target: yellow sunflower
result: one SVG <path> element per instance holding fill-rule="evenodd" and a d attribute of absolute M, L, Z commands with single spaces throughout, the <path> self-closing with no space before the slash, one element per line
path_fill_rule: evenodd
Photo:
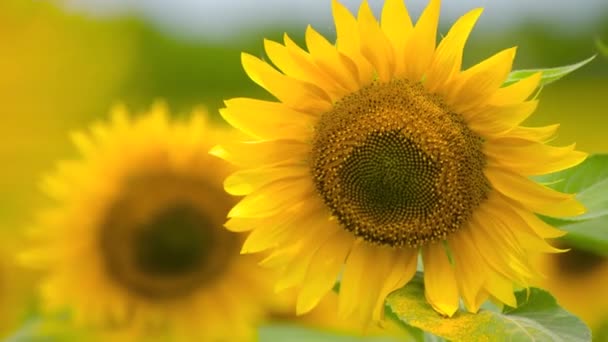
<path fill-rule="evenodd" d="M 608 281 L 608 257 L 573 248 L 566 253 L 544 255 L 538 258 L 537 262 L 542 275 L 535 281 L 535 285 L 549 290 L 557 299 L 559 303 L 567 309 L 583 319 L 594 330 L 598 329 L 602 323 L 608 322 L 608 297 L 604 295 Z"/>
<path fill-rule="evenodd" d="M 236 201 L 222 190 L 222 181 L 229 170 L 222 161 L 207 154 L 209 149 L 223 134 L 210 128 L 201 112 L 196 113 L 186 122 L 170 122 L 164 106 L 156 105 L 150 112 L 131 120 L 124 109 L 118 108 L 112 112 L 111 123 L 93 125 L 90 133 L 77 133 L 72 137 L 83 156 L 82 160 L 64 162 L 44 183 L 45 191 L 58 202 L 55 207 L 42 213 L 40 226 L 35 230 L 36 236 L 44 242 L 24 255 L 25 261 L 48 268 L 48 277 L 41 287 L 41 294 L 49 310 L 71 308 L 76 322 L 103 330 L 153 335 L 168 333 L 206 340 L 229 339 L 241 340 L 254 336 L 254 325 L 262 313 L 260 304 L 269 298 L 263 294 L 272 292 L 264 273 L 260 273 L 252 256 L 238 256 L 239 236 L 223 229 L 226 213 Z"/>
<path fill-rule="evenodd" d="M 308 312 L 340 278 L 339 314 L 359 318 L 364 322 L 382 317 L 385 295 L 407 283 L 416 271 L 418 254 L 422 255 L 427 301 L 440 313 L 449 317 L 458 309 L 460 296 L 469 311 L 475 312 L 488 297 L 515 307 L 514 286 L 527 287 L 534 272 L 528 261 L 529 253 L 557 251 L 544 241 L 563 233 L 541 221 L 534 213 L 552 216 L 580 215 L 584 209 L 571 194 L 562 194 L 534 182 L 527 177 L 561 170 L 580 163 L 587 155 L 574 150 L 574 146 L 555 147 L 544 144 L 557 130 L 557 125 L 533 128 L 519 126 L 536 109 L 537 101 L 530 98 L 539 85 L 540 73 L 505 87 L 501 87 L 511 70 L 516 48 L 509 48 L 465 70 L 461 70 L 463 46 L 482 9 L 475 9 L 460 18 L 436 47 L 440 0 L 431 0 L 414 26 L 402 0 L 386 0 L 380 21 L 376 20 L 367 2 L 363 1 L 356 19 L 340 2 L 332 1 L 337 38 L 335 45 L 309 26 L 305 32 L 306 50 L 296 45 L 286 34 L 283 43 L 264 41 L 269 63 L 244 53 L 241 61 L 250 78 L 278 98 L 277 102 L 245 98 L 229 99 L 221 113 L 225 120 L 251 137 L 251 141 L 227 143 L 216 147 L 210 152 L 242 168 L 224 180 L 227 192 L 246 196 L 230 212 L 226 226 L 234 232 L 251 231 L 241 251 L 245 253 L 271 249 L 272 253 L 263 263 L 283 270 L 277 289 L 299 286 L 297 313 Z"/>

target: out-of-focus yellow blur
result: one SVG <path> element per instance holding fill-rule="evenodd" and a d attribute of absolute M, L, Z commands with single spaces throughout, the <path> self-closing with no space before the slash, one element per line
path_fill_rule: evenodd
<path fill-rule="evenodd" d="M 112 97 L 119 95 L 118 90 L 126 75 L 133 58 L 132 37 L 119 26 L 111 23 L 92 22 L 79 17 L 66 15 L 45 2 L 35 1 L 5 0 L 0 3 L 0 133 L 2 143 L 0 147 L 0 188 L 3 194 L 0 204 L 0 229 L 10 229 L 27 223 L 30 211 L 39 198 L 36 186 L 40 173 L 49 168 L 57 158 L 64 158 L 69 152 L 68 132 L 87 125 L 89 120 L 99 113 L 106 112 Z"/>
<path fill-rule="evenodd" d="M 190 112 L 193 106 L 203 104 L 217 117 L 216 109 L 222 105 L 222 99 L 241 96 L 252 97 L 267 96 L 246 77 L 240 65 L 240 50 L 263 56 L 263 36 L 279 41 L 284 26 L 262 31 L 247 32 L 245 36 L 221 43 L 189 40 L 164 34 L 140 19 L 131 17 L 96 19 L 73 13 L 69 14 L 45 1 L 33 0 L 0 0 L 0 176 L 0 234 L 10 234 L 10 241 L 23 232 L 44 200 L 37 187 L 41 174 L 51 169 L 56 161 L 70 157 L 75 153 L 69 140 L 69 132 L 89 126 L 92 121 L 104 117 L 113 103 L 124 102 L 136 111 L 148 107 L 154 99 L 163 98 L 178 112 Z M 608 57 L 601 55 L 581 70 L 542 90 L 538 112 L 526 123 L 531 126 L 560 123 L 559 137 L 553 142 L 561 146 L 575 142 L 580 150 L 593 153 L 608 152 L 608 140 L 605 133 L 608 129 Z M 492 54 L 496 46 L 520 45 L 516 65 L 527 68 L 557 66 L 582 60 L 594 53 L 594 38 L 607 29 L 605 20 L 603 26 L 565 38 L 561 33 L 538 29 L 537 25 L 523 25 L 508 32 L 478 33 L 467 47 L 466 60 L 479 60 Z M 579 300 L 590 306 L 601 305 L 590 296 L 581 294 Z M 24 300 L 21 308 L 15 301 L 9 302 L 20 315 L 31 300 Z M 290 33 L 300 43 L 304 27 L 292 29 Z M 1 272 L 13 268 L 0 266 L 0 281 L 11 278 Z M 571 301 L 578 293 L 568 293 L 564 305 Z M 33 282 L 24 282 L 23 288 L 34 286 Z M 608 312 L 608 306 L 592 309 Z M 608 268 L 602 279 L 608 279 Z M 14 287 L 0 286 L 0 290 Z M 576 311 L 582 306 L 578 301 Z"/>

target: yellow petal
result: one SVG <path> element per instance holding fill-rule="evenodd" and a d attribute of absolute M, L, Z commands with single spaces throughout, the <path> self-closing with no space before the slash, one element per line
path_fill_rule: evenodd
<path fill-rule="evenodd" d="M 392 292 L 404 286 L 409 281 L 410 281 L 416 272 L 417 267 L 418 253 L 417 249 L 402 248 L 397 250 L 386 248 L 382 248 L 381 253 L 385 255 L 380 255 L 378 260 L 387 260 L 388 272 L 383 278 L 384 280 L 384 284 L 379 294 L 378 299 L 372 317 L 376 321 L 383 319 L 384 307 L 386 297 Z"/>
<path fill-rule="evenodd" d="M 508 248 L 507 244 L 502 240 L 502 236 L 496 236 L 491 232 L 494 226 L 488 218 L 487 214 L 476 213 L 471 219 L 470 224 L 470 234 L 476 248 L 483 257 L 484 263 L 490 269 L 519 284 L 524 284 L 531 275 L 529 268 L 522 261 L 520 257 L 514 254 L 512 250 Z"/>
<path fill-rule="evenodd" d="M 437 29 L 439 17 L 441 0 L 431 0 L 421 15 L 410 35 L 405 48 L 405 73 L 406 77 L 414 81 L 420 81 L 430 65 L 432 60 L 436 45 Z"/>
<path fill-rule="evenodd" d="M 513 204 L 511 207 L 528 225 L 536 234 L 544 238 L 556 238 L 564 236 L 566 232 L 549 225 L 529 210 L 522 207 L 520 203 L 513 202 Z M 510 201 L 508 198 L 504 200 Z"/>
<path fill-rule="evenodd" d="M 483 136 L 496 136 L 506 134 L 516 127 L 533 113 L 537 109 L 538 101 L 533 100 L 513 105 L 498 107 L 489 107 L 480 112 L 475 113 L 473 117 L 469 114 L 464 114 L 468 122 L 471 129 Z"/>
<path fill-rule="evenodd" d="M 491 105 L 498 106 L 509 105 L 519 103 L 527 100 L 538 87 L 540 82 L 542 73 L 538 72 L 529 76 L 510 85 L 499 89 L 492 95 L 488 102 Z"/>
<path fill-rule="evenodd" d="M 375 18 L 367 0 L 363 0 L 358 13 L 359 30 L 361 37 L 361 53 L 370 61 L 378 75 L 379 79 L 384 82 L 390 81 L 394 75 L 395 65 L 395 60 L 391 45 Z"/>
<path fill-rule="evenodd" d="M 490 211 L 501 224 L 497 226 L 497 232 L 502 231 L 509 230 L 523 248 L 529 251 L 535 252 L 554 253 L 566 251 L 553 247 L 540 236 L 512 209 L 510 204 L 502 199 L 501 196 L 495 195 L 492 201 L 493 205 L 488 206 Z"/>
<path fill-rule="evenodd" d="M 254 168 L 272 164 L 295 164 L 304 165 L 307 156 L 310 150 L 310 145 L 293 140 L 271 140 L 269 141 L 243 142 L 231 142 L 223 143 L 212 148 L 209 152 L 212 155 L 218 157 L 243 168 Z"/>
<path fill-rule="evenodd" d="M 363 274 L 370 271 L 365 269 L 367 263 L 368 253 L 366 253 L 365 242 L 361 240 L 356 240 L 354 243 L 346 262 L 343 274 L 342 274 L 339 297 L 339 308 L 338 316 L 344 318 L 349 318 L 355 311 L 357 307 L 361 305 L 359 296 L 363 291 L 365 279 L 370 279 Z M 376 281 L 380 281 L 378 278 Z"/>
<path fill-rule="evenodd" d="M 547 145 L 537 142 L 532 142 L 521 139 L 509 138 L 499 138 L 486 141 L 484 148 L 484 152 L 490 161 L 506 167 L 512 170 L 525 175 L 540 175 L 554 172 L 569 168 L 579 164 L 588 156 L 584 152 L 574 151 L 575 144 L 563 147 L 556 147 Z"/>
<path fill-rule="evenodd" d="M 311 137 L 313 128 L 316 122 L 316 118 L 308 114 L 291 109 L 283 103 L 244 98 L 235 98 L 225 101 L 226 108 L 220 110 L 220 114 L 229 124 L 254 138 L 270 140 L 279 139 L 292 139 L 302 141 L 308 141 Z"/>
<path fill-rule="evenodd" d="M 298 226 L 301 233 L 300 240 L 298 241 L 299 247 L 297 254 L 285 268 L 280 278 L 275 285 L 275 290 L 280 291 L 297 285 L 302 284 L 308 271 L 311 266 L 311 262 L 315 254 L 326 241 L 331 236 L 340 228 L 328 222 L 328 219 L 322 215 L 315 215 L 316 222 L 311 220 L 308 226 Z M 302 227 L 308 227 L 308 229 L 302 229 Z"/>
<path fill-rule="evenodd" d="M 274 65 L 281 70 L 284 74 L 301 81 L 313 84 L 324 90 L 334 101 L 338 94 L 342 92 L 340 86 L 330 78 L 313 62 L 309 55 L 297 47 L 295 50 L 293 46 L 288 47 L 273 41 L 265 39 L 264 44 L 266 53 Z M 285 36 L 288 41 L 289 39 L 287 36 Z"/>
<path fill-rule="evenodd" d="M 252 169 L 246 169 L 238 171 L 228 176 L 224 182 L 224 188 L 229 194 L 237 196 L 246 195 L 272 182 L 283 179 L 295 179 L 309 177 L 310 171 L 308 167 L 304 166 L 290 166 L 286 167 L 275 167 Z"/>
<path fill-rule="evenodd" d="M 553 125 L 538 127 L 524 127 L 520 126 L 516 127 L 508 132 L 505 136 L 506 137 L 522 139 L 532 141 L 542 142 L 546 142 L 554 136 L 558 129 L 560 125 L 558 123 Z"/>
<path fill-rule="evenodd" d="M 245 70 L 251 79 L 259 85 L 267 90 L 279 100 L 295 110 L 319 114 L 325 112 L 331 108 L 331 99 L 322 89 L 312 84 L 296 80 L 281 73 L 263 61 L 246 53 L 242 53 L 242 64 Z"/>
<path fill-rule="evenodd" d="M 514 294 L 513 285 L 511 281 L 499 274 L 488 270 L 487 273 L 487 280 L 485 286 L 486 290 L 495 298 L 501 302 L 506 304 L 512 307 L 517 307 L 517 301 Z"/>
<path fill-rule="evenodd" d="M 308 26 L 306 31 L 305 38 L 308 50 L 316 65 L 327 74 L 344 89 L 342 93 L 338 94 L 338 99 L 348 92 L 353 92 L 359 89 L 356 66 L 349 60 L 345 58 L 340 54 L 335 45 L 330 43 L 319 33 L 310 26 Z"/>
<path fill-rule="evenodd" d="M 558 217 L 576 216 L 584 213 L 585 209 L 575 198 L 574 194 L 566 194 L 558 192 L 543 185 L 534 182 L 524 177 L 508 171 L 497 168 L 486 167 L 485 174 L 495 188 L 504 195 L 520 203 L 529 208 L 533 211 L 544 215 Z"/>
<path fill-rule="evenodd" d="M 332 0 L 332 9 L 337 33 L 336 45 L 339 51 L 342 52 L 355 63 L 358 72 L 359 86 L 367 85 L 373 81 L 374 77 L 374 71 L 372 66 L 361 53 L 361 48 L 359 30 L 357 21 L 345 6 L 341 4 L 336 0 Z"/>
<path fill-rule="evenodd" d="M 395 76 L 402 76 L 405 69 L 405 47 L 408 39 L 413 27 L 408 11 L 403 0 L 386 0 L 383 8 L 381 20 L 381 27 L 390 42 L 392 46 L 395 57 Z"/>
<path fill-rule="evenodd" d="M 446 37 L 442 39 L 434 54 L 431 65 L 426 77 L 425 86 L 430 92 L 446 93 L 440 88 L 445 84 L 456 74 L 461 70 L 464 47 L 469 35 L 483 10 L 484 9 L 475 9 L 461 17 L 451 28 Z"/>
<path fill-rule="evenodd" d="M 459 304 L 459 295 L 454 270 L 448 259 L 446 251 L 441 243 L 434 243 L 422 247 L 422 254 L 424 265 L 424 273 L 425 295 L 426 299 L 436 311 L 443 315 L 450 317 L 458 310 Z"/>
<path fill-rule="evenodd" d="M 482 287 L 485 280 L 482 266 L 479 262 L 482 258 L 475 247 L 471 237 L 469 235 L 469 227 L 467 227 L 449 237 L 448 245 L 454 258 L 454 267 L 457 275 L 456 279 L 458 286 L 459 292 L 463 299 L 465 305 L 470 312 L 477 312 L 481 304 L 478 300 L 478 294 Z"/>
<path fill-rule="evenodd" d="M 485 60 L 466 70 L 456 77 L 454 83 L 450 85 L 450 90 L 447 96 L 447 101 L 455 111 L 464 114 L 468 111 L 486 104 L 491 97 L 499 88 L 503 84 L 511 70 L 513 62 L 516 52 L 516 48 L 510 48 L 500 52 Z"/>
<path fill-rule="evenodd" d="M 343 266 L 347 255 L 354 241 L 354 237 L 343 229 L 338 228 L 333 235 L 324 242 L 312 258 L 303 284 L 297 299 L 296 312 L 298 315 L 306 313 L 315 307 L 326 293 L 331 290 L 335 284 L 337 277 Z"/>
<path fill-rule="evenodd" d="M 269 184 L 250 194 L 244 198 L 230 210 L 227 216 L 232 217 L 240 216 L 243 217 L 263 217 L 272 215 L 288 207 L 296 204 L 304 200 L 309 200 L 314 194 L 314 187 L 309 179 L 298 179 L 300 180 L 277 181 L 273 183 Z"/>

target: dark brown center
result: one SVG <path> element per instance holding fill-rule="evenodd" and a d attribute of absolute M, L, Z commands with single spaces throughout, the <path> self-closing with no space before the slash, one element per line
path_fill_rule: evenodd
<path fill-rule="evenodd" d="M 137 176 L 125 183 L 121 194 L 109 208 L 100 227 L 100 247 L 108 274 L 118 285 L 139 296 L 151 299 L 168 299 L 186 296 L 195 290 L 211 283 L 221 274 L 234 255 L 238 254 L 238 242 L 233 234 L 222 228 L 224 216 L 232 204 L 229 197 L 218 188 L 213 187 L 200 180 L 179 177 L 169 173 L 152 175 Z"/>
<path fill-rule="evenodd" d="M 461 116 L 450 111 L 438 97 L 427 94 L 421 85 L 400 80 L 387 83 L 375 83 L 337 102 L 332 110 L 322 115 L 316 128 L 311 156 L 311 170 L 318 192 L 334 215 L 345 229 L 370 242 L 382 245 L 416 247 L 445 238 L 464 225 L 473 211 L 487 196 L 490 186 L 483 173 L 485 159 L 482 150 L 483 140 L 469 129 Z"/>

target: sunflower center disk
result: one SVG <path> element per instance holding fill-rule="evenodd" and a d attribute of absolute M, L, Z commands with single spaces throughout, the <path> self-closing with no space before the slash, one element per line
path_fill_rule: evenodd
<path fill-rule="evenodd" d="M 461 116 L 450 111 L 438 97 L 427 94 L 421 85 L 401 80 L 383 84 L 375 83 L 337 102 L 332 110 L 322 115 L 316 128 L 311 156 L 311 170 L 318 193 L 344 228 L 367 241 L 381 245 L 416 247 L 445 238 L 465 224 L 473 211 L 487 196 L 490 186 L 483 173 L 485 159 L 482 150 L 482 140 L 469 129 Z"/>
<path fill-rule="evenodd" d="M 208 254 L 213 236 L 206 227 L 210 226 L 208 219 L 195 209 L 185 204 L 169 208 L 153 217 L 139 229 L 135 236 L 133 253 L 137 267 L 143 272 L 151 276 L 164 276 L 181 275 L 196 271 L 203 263 Z"/>
<path fill-rule="evenodd" d="M 184 179 L 168 174 L 136 177 L 136 180 L 125 186 L 124 191 L 109 209 L 100 231 L 100 247 L 108 274 L 114 279 L 119 286 L 138 296 L 153 299 L 168 299 L 187 296 L 195 290 L 213 282 L 225 269 L 233 254 L 238 252 L 238 242 L 232 234 L 222 228 L 224 216 L 232 203 L 223 203 L 221 189 L 213 189 L 203 182 Z"/>

